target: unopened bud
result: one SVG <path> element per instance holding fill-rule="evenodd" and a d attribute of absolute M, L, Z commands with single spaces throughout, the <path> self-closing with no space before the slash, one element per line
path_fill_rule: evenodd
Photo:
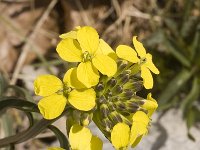
<path fill-rule="evenodd" d="M 123 121 L 120 115 L 121 114 L 119 114 L 115 111 L 114 111 L 110 113 L 109 117 L 115 124 Z"/>
<path fill-rule="evenodd" d="M 126 109 L 126 106 L 124 102 L 119 101 L 115 103 L 116 106 L 118 110 L 123 111 Z"/>
<path fill-rule="evenodd" d="M 106 97 L 103 95 L 102 95 L 98 98 L 98 102 L 101 103 L 106 103 L 107 101 Z"/>
<path fill-rule="evenodd" d="M 93 114 L 91 113 L 92 114 L 87 113 L 83 113 L 81 116 L 81 124 L 84 126 L 90 125 L 89 124 L 92 120 Z"/>
<path fill-rule="evenodd" d="M 112 93 L 115 94 L 119 94 L 123 92 L 123 87 L 121 85 L 117 85 L 112 89 Z"/>
<path fill-rule="evenodd" d="M 107 85 L 111 87 L 114 87 L 116 85 L 117 81 L 115 78 L 112 78 L 108 81 Z"/>
<path fill-rule="evenodd" d="M 118 77 L 121 77 L 119 82 L 118 83 L 123 85 L 124 84 L 128 82 L 129 80 L 129 76 L 131 75 L 127 74 L 123 74 Z"/>
<path fill-rule="evenodd" d="M 118 71 L 121 71 L 128 66 L 128 61 L 123 60 L 120 64 L 119 62 L 118 69 Z"/>
<path fill-rule="evenodd" d="M 113 111 L 117 108 L 116 107 L 115 103 L 111 102 L 110 103 L 109 101 L 108 106 L 111 111 Z"/>
<path fill-rule="evenodd" d="M 104 126 L 106 131 L 110 132 L 112 128 L 113 124 L 112 123 L 108 118 L 104 118 L 102 121 L 102 125 Z"/>
<path fill-rule="evenodd" d="M 108 106 L 106 104 L 102 104 L 101 106 L 100 104 L 100 111 L 101 113 L 104 118 L 108 116 L 110 112 Z"/>
<path fill-rule="evenodd" d="M 143 81 L 134 81 L 131 79 L 132 80 L 128 80 L 130 81 L 125 84 L 124 85 L 124 89 L 131 89 L 135 92 L 136 92 L 140 91 L 143 87 Z"/>
<path fill-rule="evenodd" d="M 73 110 L 72 115 L 74 120 L 78 123 L 80 123 L 81 116 L 81 112 L 78 110 Z"/>
<path fill-rule="evenodd" d="M 102 82 L 100 83 L 96 86 L 96 90 L 98 91 L 102 91 L 104 88 L 104 86 Z"/>

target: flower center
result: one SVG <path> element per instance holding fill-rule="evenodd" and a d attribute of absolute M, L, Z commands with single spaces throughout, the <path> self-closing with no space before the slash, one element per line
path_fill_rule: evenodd
<path fill-rule="evenodd" d="M 69 94 L 72 90 L 71 88 L 64 84 L 63 85 L 63 89 L 59 89 L 61 90 L 57 91 L 57 94 L 62 95 L 63 95 L 67 98 Z"/>
<path fill-rule="evenodd" d="M 92 57 L 91 56 L 88 51 L 86 51 L 84 52 L 82 58 L 83 56 L 83 60 L 81 61 L 85 62 L 90 61 Z"/>
<path fill-rule="evenodd" d="M 141 57 L 139 64 L 141 65 L 145 63 L 147 62 L 145 61 L 147 61 L 145 57 L 143 57 L 142 59 Z"/>

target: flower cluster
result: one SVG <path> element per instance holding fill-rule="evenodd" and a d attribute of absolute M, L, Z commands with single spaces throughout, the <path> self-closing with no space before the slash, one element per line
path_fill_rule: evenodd
<path fill-rule="evenodd" d="M 158 106 L 157 102 L 151 96 L 150 92 L 145 99 L 135 94 L 141 90 L 143 86 L 147 89 L 151 89 L 153 86 L 153 79 L 151 73 L 159 74 L 158 70 L 152 62 L 152 55 L 146 52 L 146 51 L 142 44 L 138 41 L 136 36 L 133 37 L 133 44 L 135 49 L 125 45 L 119 45 L 115 51 L 102 39 L 100 39 L 97 32 L 94 28 L 87 26 L 83 27 L 77 27 L 73 30 L 67 33 L 60 35 L 61 40 L 57 46 L 57 52 L 62 59 L 68 62 L 77 62 L 77 66 L 68 70 L 64 76 L 63 81 L 52 75 L 42 75 L 37 78 L 34 83 L 35 90 L 35 94 L 43 97 L 38 104 L 39 110 L 45 119 L 53 119 L 59 117 L 66 109 L 67 121 L 67 127 L 71 149 L 82 150 L 101 150 L 103 145 L 102 141 L 98 137 L 93 135 L 87 127 L 92 120 L 102 132 L 111 142 L 116 149 L 127 149 L 130 147 L 134 147 L 139 143 L 143 136 L 147 134 L 152 115 Z M 60 150 L 63 148 L 49 148 L 49 150 Z"/>

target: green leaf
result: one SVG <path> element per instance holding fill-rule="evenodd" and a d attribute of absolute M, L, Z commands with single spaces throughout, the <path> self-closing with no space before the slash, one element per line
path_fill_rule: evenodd
<path fill-rule="evenodd" d="M 18 93 L 23 96 L 26 100 L 33 102 L 34 102 L 34 101 L 30 93 L 25 89 L 15 85 L 10 85 L 6 88 L 10 88 L 13 89 Z"/>
<path fill-rule="evenodd" d="M 23 111 L 32 112 L 39 112 L 38 106 L 35 103 L 20 99 L 12 97 L 1 97 L 0 100 L 0 111 L 1 111 L 7 108 L 15 108 Z"/>
<path fill-rule="evenodd" d="M 187 57 L 186 57 L 181 53 L 180 53 L 174 45 L 173 42 L 173 40 L 170 40 L 166 37 L 164 41 L 163 41 L 165 45 L 167 48 L 176 59 L 184 66 L 189 68 L 191 65 L 191 64 Z"/>
<path fill-rule="evenodd" d="M 34 125 L 34 120 L 33 116 L 31 112 L 25 112 L 26 116 L 28 117 L 29 123 L 29 128 Z"/>
<path fill-rule="evenodd" d="M 192 49 L 194 52 L 193 51 L 194 55 L 193 53 L 194 57 L 193 55 L 195 61 L 194 61 L 196 65 L 197 63 L 200 67 L 200 58 L 199 60 L 200 56 L 200 43 L 199 45 L 200 41 L 200 24 L 197 26 L 196 33 L 194 40 L 192 44 Z"/>
<path fill-rule="evenodd" d="M 60 145 L 61 148 L 65 148 L 63 149 L 69 150 L 70 144 L 69 146 L 69 142 L 66 136 L 56 127 L 52 125 L 49 125 L 48 128 L 52 131 L 53 131 L 57 138 L 58 138 Z"/>
<path fill-rule="evenodd" d="M 182 100 L 181 105 L 182 110 L 183 108 L 183 113 L 186 114 L 190 108 L 192 106 L 193 102 L 197 100 L 199 96 L 199 91 L 200 89 L 198 79 L 196 76 L 193 80 L 192 87 L 191 91 L 190 92 L 186 97 L 186 98 Z"/>
<path fill-rule="evenodd" d="M 61 117 L 65 114 L 67 110 L 65 110 L 60 116 L 54 119 L 50 120 L 42 119 L 36 123 L 31 127 L 24 131 L 16 134 L 16 135 L 11 136 L 1 139 L 0 140 L 0 147 L 10 146 L 8 145 L 13 144 L 17 144 L 28 140 L 34 137 L 40 133 L 44 130 L 50 125 Z"/>
<path fill-rule="evenodd" d="M 175 94 L 180 90 L 183 86 L 190 78 L 193 74 L 194 73 L 193 69 L 192 71 L 185 70 L 187 69 L 182 69 L 181 72 L 178 73 L 174 78 L 167 86 L 163 91 L 159 97 L 158 99 L 159 105 L 159 107 L 158 108 L 163 106 L 164 105 L 168 103 L 170 103 L 170 102 Z"/>

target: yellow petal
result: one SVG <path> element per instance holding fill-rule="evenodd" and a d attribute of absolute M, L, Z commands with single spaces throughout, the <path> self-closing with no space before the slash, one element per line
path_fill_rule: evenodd
<path fill-rule="evenodd" d="M 146 135 L 148 131 L 147 127 L 149 123 L 150 119 L 149 118 L 145 113 L 141 111 L 137 111 L 134 115 L 133 113 L 132 121 L 133 119 L 133 123 L 131 128 L 130 143 L 132 146 L 133 147 L 137 145 L 141 139 L 143 135 Z"/>
<path fill-rule="evenodd" d="M 57 46 L 56 50 L 59 55 L 63 60 L 71 62 L 81 62 L 82 60 L 82 53 L 79 43 L 75 40 L 68 38 L 66 39 L 61 40 L 59 44 Z"/>
<path fill-rule="evenodd" d="M 69 137 L 69 141 L 71 145 L 72 150 L 86 150 L 88 146 L 89 144 L 90 146 L 90 140 L 91 142 L 92 135 L 89 129 L 85 127 L 79 126 L 81 125 L 75 124 L 77 125 L 73 125 L 70 130 Z"/>
<path fill-rule="evenodd" d="M 91 54 L 93 54 L 97 51 L 99 44 L 99 36 L 97 32 L 94 28 L 87 26 L 85 26 L 78 30 L 77 35 L 77 39 L 80 44 L 81 47 L 83 52 L 87 51 Z"/>
<path fill-rule="evenodd" d="M 92 109 L 95 105 L 96 94 L 94 90 L 95 89 L 90 88 L 92 89 L 82 90 L 73 90 L 69 93 L 68 100 L 71 105 L 80 110 L 84 111 L 88 111 Z"/>
<path fill-rule="evenodd" d="M 152 99 L 152 94 L 150 92 L 147 96 L 147 100 L 149 100 L 153 101 L 157 103 L 157 102 L 153 97 Z"/>
<path fill-rule="evenodd" d="M 65 150 L 65 149 L 58 147 L 50 147 L 46 150 Z"/>
<path fill-rule="evenodd" d="M 132 145 L 132 147 L 135 147 L 139 142 L 144 135 L 148 132 L 147 127 L 146 125 L 145 127 L 145 125 L 138 122 L 134 122 L 132 125 L 131 130 L 130 141 L 130 145 Z M 139 137 L 139 141 L 137 140 Z"/>
<path fill-rule="evenodd" d="M 141 77 L 143 78 L 143 82 L 145 83 L 143 83 L 145 88 L 147 89 L 151 89 L 153 86 L 153 78 L 149 69 L 146 67 L 142 65 L 141 68 Z"/>
<path fill-rule="evenodd" d="M 134 114 L 133 114 L 132 118 L 133 122 L 137 122 L 145 124 L 147 126 L 150 120 L 146 113 L 145 113 L 141 111 L 138 111 Z"/>
<path fill-rule="evenodd" d="M 72 68 L 68 70 L 64 76 L 63 82 L 69 87 L 70 87 L 78 89 L 82 89 L 87 87 L 85 86 L 84 85 L 84 84 L 79 81 L 77 77 L 77 68 Z"/>
<path fill-rule="evenodd" d="M 125 147 L 127 147 L 129 142 L 129 138 L 130 130 L 129 126 L 123 123 L 117 123 L 113 128 L 112 132 L 111 133 L 111 139 L 113 146 L 117 149 Z"/>
<path fill-rule="evenodd" d="M 69 38 L 73 39 L 77 39 L 77 31 L 82 27 L 79 26 L 77 26 L 71 31 L 60 35 L 59 37 L 63 39 Z"/>
<path fill-rule="evenodd" d="M 95 55 L 101 54 L 106 55 L 110 57 L 115 60 L 117 59 L 117 55 L 116 54 L 110 46 L 102 39 L 99 40 L 99 45 L 98 50 L 97 50 Z"/>
<path fill-rule="evenodd" d="M 103 55 L 98 55 L 96 56 L 92 59 L 92 61 L 93 65 L 103 74 L 109 76 L 109 77 L 114 75 L 116 73 L 117 69 L 117 65 L 115 61 L 111 58 L 109 56 Z"/>
<path fill-rule="evenodd" d="M 139 62 L 139 58 L 137 56 L 137 52 L 136 54 L 135 50 L 128 46 L 124 45 L 119 45 L 116 50 L 116 53 L 118 57 L 126 60 L 130 62 L 135 63 Z"/>
<path fill-rule="evenodd" d="M 61 80 L 55 76 L 53 75 L 41 75 L 39 76 L 38 76 L 34 82 L 34 90 L 36 95 L 44 96 L 48 96 L 52 94 L 57 92 L 58 91 L 63 88 L 63 84 Z"/>
<path fill-rule="evenodd" d="M 158 74 L 159 74 L 159 71 L 153 63 L 152 60 L 152 55 L 148 53 L 146 56 L 146 63 L 144 65 L 152 71 L 153 73 Z"/>
<path fill-rule="evenodd" d="M 146 56 L 146 52 L 145 48 L 144 48 L 142 43 L 138 41 L 137 40 L 137 36 L 134 36 L 133 39 L 133 44 L 135 48 L 135 49 L 140 57 L 141 58 L 145 58 Z"/>
<path fill-rule="evenodd" d="M 100 138 L 99 138 L 96 136 L 92 136 L 91 143 L 90 141 L 90 146 L 89 150 L 102 150 L 103 144 L 103 143 Z"/>
<path fill-rule="evenodd" d="M 77 31 L 71 31 L 60 35 L 59 37 L 63 39 L 71 38 L 72 39 L 77 39 Z"/>
<path fill-rule="evenodd" d="M 156 100 L 151 97 L 151 93 L 150 92 L 147 96 L 147 100 L 143 101 L 145 102 L 142 106 L 142 108 L 146 109 L 147 111 L 148 109 L 148 116 L 151 117 L 153 113 L 154 113 L 158 106 L 158 104 Z"/>
<path fill-rule="evenodd" d="M 81 63 L 78 65 L 77 72 L 77 76 L 78 80 L 84 84 L 87 88 L 89 88 L 98 84 L 99 80 L 99 75 L 98 70 L 94 67 L 93 66 L 91 62 L 89 61 L 87 62 Z"/>
<path fill-rule="evenodd" d="M 53 94 L 53 95 L 43 98 L 39 101 L 38 105 L 40 112 L 46 120 L 47 119 L 53 119 L 61 115 L 61 114 L 64 110 L 67 102 L 67 100 L 63 95 Z"/>

